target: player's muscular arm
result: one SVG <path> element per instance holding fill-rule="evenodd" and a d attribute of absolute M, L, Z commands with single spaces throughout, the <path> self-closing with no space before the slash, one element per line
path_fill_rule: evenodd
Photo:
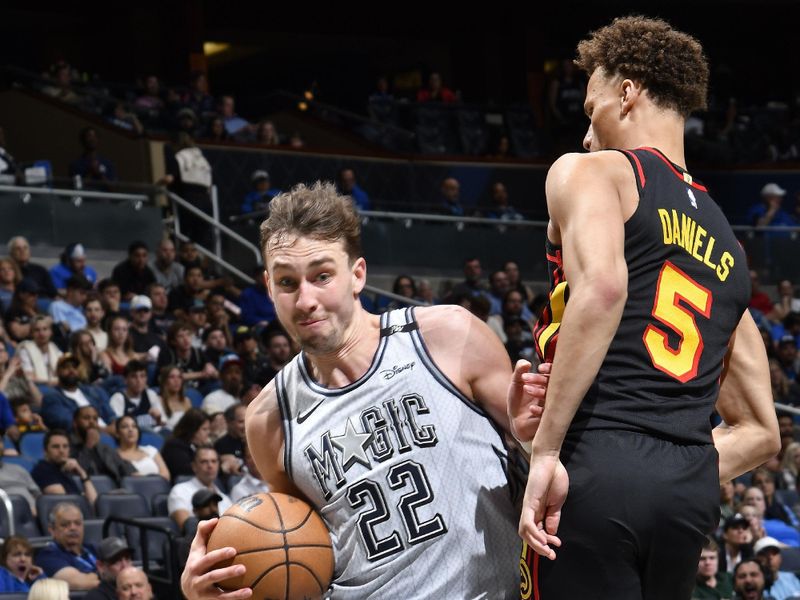
<path fill-rule="evenodd" d="M 763 463 L 777 453 L 780 448 L 780 441 L 771 388 L 768 364 L 763 342 L 749 311 L 745 312 L 736 330 L 729 353 L 716 407 L 725 422 L 713 430 L 713 438 L 719 454 L 720 482 L 726 482 Z"/>
<path fill-rule="evenodd" d="M 635 180 L 626 159 L 618 153 L 599 153 L 587 155 L 572 154 L 563 156 L 551 167 L 546 184 L 548 210 L 561 238 L 565 274 L 570 287 L 570 295 L 559 331 L 559 340 L 547 390 L 545 410 L 533 443 L 534 454 L 546 453 L 557 456 L 568 428 L 583 397 L 597 374 L 619 323 L 627 296 L 627 267 L 624 254 L 624 218 L 619 188 L 628 184 L 635 190 Z"/>
<path fill-rule="evenodd" d="M 627 194 L 636 190 L 634 177 L 624 158 L 616 153 L 599 153 L 587 155 L 564 155 L 549 170 L 546 187 L 549 212 L 562 244 L 565 274 L 570 286 L 570 296 L 559 331 L 559 340 L 550 376 L 542 418 L 533 440 L 530 471 L 520 521 L 519 534 L 536 552 L 551 559 L 556 557 L 551 545 L 560 546 L 561 542 L 556 535 L 569 486 L 567 473 L 559 459 L 562 442 L 579 405 L 597 373 L 620 321 L 627 295 L 627 268 L 624 255 L 624 216 L 620 190 Z"/>
<path fill-rule="evenodd" d="M 422 336 L 435 363 L 463 394 L 477 402 L 505 432 L 511 432 L 506 404 L 506 394 L 512 370 L 508 354 L 496 334 L 482 321 L 461 307 L 452 305 L 443 305 L 415 310 Z"/>

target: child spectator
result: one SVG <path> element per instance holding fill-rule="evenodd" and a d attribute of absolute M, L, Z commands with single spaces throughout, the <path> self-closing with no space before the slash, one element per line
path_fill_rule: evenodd
<path fill-rule="evenodd" d="M 28 592 L 33 581 L 43 577 L 43 572 L 40 567 L 33 565 L 33 547 L 23 536 L 10 536 L 0 550 L 0 593 L 19 592 Z"/>
<path fill-rule="evenodd" d="M 31 432 L 37 432 L 48 431 L 41 417 L 38 413 L 34 413 L 29 400 L 25 398 L 21 398 L 14 401 L 12 405 L 15 423 L 20 435 Z"/>

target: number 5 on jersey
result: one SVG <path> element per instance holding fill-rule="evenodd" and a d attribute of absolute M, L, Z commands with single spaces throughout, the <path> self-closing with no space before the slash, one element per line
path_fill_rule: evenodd
<path fill-rule="evenodd" d="M 706 318 L 711 317 L 712 293 L 670 262 L 666 261 L 659 275 L 652 314 L 657 320 L 680 336 L 676 350 L 669 345 L 668 335 L 655 325 L 648 325 L 643 336 L 644 343 L 655 367 L 674 378 L 684 383 L 691 380 L 697 375 L 699 362 L 703 347 L 703 340 L 693 312 L 687 309 L 683 304 L 687 305 Z"/>

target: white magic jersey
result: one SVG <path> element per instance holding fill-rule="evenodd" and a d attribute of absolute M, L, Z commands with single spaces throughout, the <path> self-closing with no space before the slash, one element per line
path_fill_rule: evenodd
<path fill-rule="evenodd" d="M 360 379 L 341 389 L 328 389 L 312 381 L 301 353 L 280 372 L 276 382 L 286 444 L 285 469 L 297 487 L 311 500 L 331 531 L 336 563 L 330 598 L 445 599 L 518 599 L 520 542 L 517 533 L 518 514 L 513 497 L 521 488 L 518 481 L 508 481 L 512 459 L 496 426 L 481 408 L 461 394 L 433 363 L 416 326 L 412 309 L 401 309 L 382 315 L 380 344 L 368 372 Z"/>

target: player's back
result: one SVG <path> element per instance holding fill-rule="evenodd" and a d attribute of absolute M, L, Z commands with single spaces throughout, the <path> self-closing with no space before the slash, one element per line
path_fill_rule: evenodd
<path fill-rule="evenodd" d="M 570 429 L 571 434 L 584 430 L 617 429 L 643 432 L 681 443 L 711 443 L 710 417 L 718 392 L 718 383 L 728 342 L 746 307 L 751 292 L 745 255 L 723 214 L 702 185 L 655 149 L 642 148 L 624 152 L 633 168 L 639 190 L 639 205 L 625 224 L 625 255 L 628 272 L 628 295 L 621 321 L 597 376 L 577 412 Z M 544 321 L 536 326 L 539 349 L 546 355 L 553 355 L 559 318 L 569 294 L 560 269 L 560 249 L 551 245 L 547 248 L 554 291 Z"/>
<path fill-rule="evenodd" d="M 509 455 L 498 429 L 478 406 L 461 395 L 432 362 L 411 309 L 393 311 L 382 316 L 380 343 L 370 368 L 362 378 L 343 389 L 326 389 L 312 381 L 301 354 L 282 370 L 276 382 L 286 444 L 285 469 L 295 484 L 315 505 L 331 531 L 337 561 L 331 598 L 506 598 L 519 597 L 517 566 L 520 544 L 516 531 L 518 516 L 507 471 Z"/>

